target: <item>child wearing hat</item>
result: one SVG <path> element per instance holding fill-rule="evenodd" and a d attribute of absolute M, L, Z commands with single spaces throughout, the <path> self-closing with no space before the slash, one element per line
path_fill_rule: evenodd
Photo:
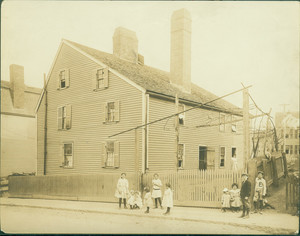
<path fill-rule="evenodd" d="M 222 206 L 221 211 L 223 212 L 227 212 L 225 211 L 230 209 L 230 201 L 231 197 L 227 188 L 224 188 L 223 191 L 222 199 L 221 200 Z"/>
<path fill-rule="evenodd" d="M 264 198 L 266 194 L 266 182 L 264 178 L 263 177 L 263 172 L 259 170 L 258 175 L 255 181 L 255 188 L 253 200 L 255 211 L 254 209 L 254 213 L 257 213 L 257 210 L 259 210 L 259 213 L 262 214 L 263 202 Z"/>
<path fill-rule="evenodd" d="M 249 200 L 250 195 L 251 191 L 251 184 L 248 180 L 248 174 L 244 173 L 243 175 L 242 173 L 242 184 L 240 194 L 240 196 L 243 208 L 243 212 L 240 218 L 249 218 L 250 205 Z"/>
<path fill-rule="evenodd" d="M 241 204 L 240 197 L 240 189 L 238 189 L 238 185 L 237 183 L 233 183 L 232 185 L 232 189 L 230 190 L 231 200 L 231 207 L 234 212 L 238 212 L 240 208 Z"/>

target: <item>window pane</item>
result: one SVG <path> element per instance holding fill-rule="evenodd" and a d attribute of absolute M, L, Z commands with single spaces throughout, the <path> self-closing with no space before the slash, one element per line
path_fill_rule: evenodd
<path fill-rule="evenodd" d="M 108 102 L 108 120 L 110 121 L 114 121 L 115 106 L 115 103 L 114 102 L 110 102 L 109 104 Z"/>
<path fill-rule="evenodd" d="M 67 155 L 72 155 L 72 144 L 64 144 L 64 154 Z"/>
<path fill-rule="evenodd" d="M 236 157 L 236 148 L 232 148 L 232 157 Z"/>

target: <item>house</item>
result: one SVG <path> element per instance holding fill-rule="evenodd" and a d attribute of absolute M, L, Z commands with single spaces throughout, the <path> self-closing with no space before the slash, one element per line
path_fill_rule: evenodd
<path fill-rule="evenodd" d="M 41 89 L 27 86 L 24 83 L 24 70 L 23 66 L 17 65 L 10 65 L 10 81 L 1 80 L 1 177 L 7 176 L 13 173 L 29 173 L 36 172 L 37 144 L 37 128 L 36 130 L 37 121 L 35 111 L 36 105 L 39 99 L 41 93 Z"/>
<path fill-rule="evenodd" d="M 135 32 L 121 27 L 117 28 L 113 36 L 113 54 L 106 53 L 68 40 L 63 39 L 48 75 L 46 88 L 42 93 L 37 108 L 37 115 L 38 175 L 90 174 L 120 171 L 125 172 L 136 172 L 190 169 L 207 169 L 220 168 L 231 169 L 231 156 L 237 157 L 239 169 L 243 167 L 243 142 L 241 134 L 243 128 L 241 122 L 234 121 L 242 115 L 241 109 L 222 99 L 205 105 L 202 105 L 217 98 L 214 94 L 196 85 L 191 82 L 191 18 L 188 11 L 182 9 L 173 13 L 171 28 L 171 58 L 170 73 L 145 65 L 143 56 L 138 53 L 138 41 Z M 148 125 L 144 125 L 168 116 L 172 117 Z M 128 132 L 122 132 L 138 126 L 142 127 Z M 170 116 L 181 111 L 180 115 Z M 188 110 L 200 106 L 201 108 Z"/>
<path fill-rule="evenodd" d="M 275 124 L 278 134 L 280 143 L 279 148 L 281 152 L 285 152 L 288 160 L 293 159 L 298 159 L 300 154 L 299 138 L 300 138 L 299 116 L 299 112 L 277 112 L 275 115 Z"/>

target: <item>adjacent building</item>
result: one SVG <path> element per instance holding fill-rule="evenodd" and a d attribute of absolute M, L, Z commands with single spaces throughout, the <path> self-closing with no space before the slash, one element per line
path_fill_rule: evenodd
<path fill-rule="evenodd" d="M 300 133 L 299 112 L 279 112 L 275 114 L 275 125 L 277 129 L 278 134 L 280 143 L 279 148 L 281 152 L 285 152 L 288 159 L 292 159 L 299 158 L 300 150 Z"/>
<path fill-rule="evenodd" d="M 234 122 L 241 119 L 242 113 L 240 109 L 224 100 L 207 103 L 217 98 L 214 94 L 196 85 L 191 82 L 191 16 L 184 8 L 173 13 L 171 28 L 171 57 L 170 73 L 144 65 L 144 57 L 138 53 L 138 40 L 135 32 L 121 27 L 116 29 L 113 38 L 113 55 L 67 40 L 62 40 L 47 79 L 47 84 L 41 95 L 37 107 L 37 163 L 39 175 L 86 174 L 121 171 L 126 172 L 136 172 L 193 169 L 232 168 L 232 158 L 236 158 L 238 167 L 243 168 L 242 131 L 242 122 Z M 161 119 L 168 116 L 168 119 Z"/>
<path fill-rule="evenodd" d="M 19 65 L 10 65 L 10 81 L 1 81 L 1 177 L 7 176 L 13 173 L 29 173 L 36 172 L 37 144 L 37 131 L 36 126 L 37 124 L 35 112 L 36 105 L 40 96 L 41 89 L 37 88 L 29 87 L 24 84 L 24 68 Z"/>

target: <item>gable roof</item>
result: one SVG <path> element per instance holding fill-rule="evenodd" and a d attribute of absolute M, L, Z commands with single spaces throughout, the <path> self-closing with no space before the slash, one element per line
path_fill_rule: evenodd
<path fill-rule="evenodd" d="M 141 88 L 147 92 L 174 98 L 177 93 L 179 100 L 193 103 L 202 104 L 215 99 L 219 97 L 212 93 L 192 83 L 191 89 L 191 93 L 184 92 L 179 88 L 170 83 L 170 73 L 145 65 L 137 64 L 123 60 L 115 56 L 115 55 L 104 52 L 85 46 L 69 40 L 63 39 L 60 47 L 64 43 L 93 59 L 100 64 L 107 66 L 123 76 L 128 82 L 132 82 L 137 88 Z M 224 112 L 233 113 L 238 115 L 242 115 L 242 109 L 223 99 L 221 99 L 207 105 L 207 107 Z M 43 91 L 36 109 L 37 111 L 43 95 L 45 91 Z"/>
<path fill-rule="evenodd" d="M 111 54 L 94 49 L 71 41 L 65 40 L 66 41 L 82 51 L 88 54 L 94 58 L 102 62 L 107 66 L 115 70 L 126 77 L 131 80 L 136 84 L 145 89 L 146 91 L 169 96 L 171 97 L 175 97 L 177 93 L 179 99 L 197 103 L 205 103 L 219 97 L 210 92 L 192 83 L 191 92 L 190 94 L 183 91 L 170 83 L 170 73 L 145 65 L 136 64 L 121 59 Z M 242 110 L 236 106 L 228 102 L 221 98 L 220 100 L 210 103 L 209 107 L 214 107 L 219 110 L 223 110 L 225 112 L 232 112 L 238 114 L 242 114 Z"/>

